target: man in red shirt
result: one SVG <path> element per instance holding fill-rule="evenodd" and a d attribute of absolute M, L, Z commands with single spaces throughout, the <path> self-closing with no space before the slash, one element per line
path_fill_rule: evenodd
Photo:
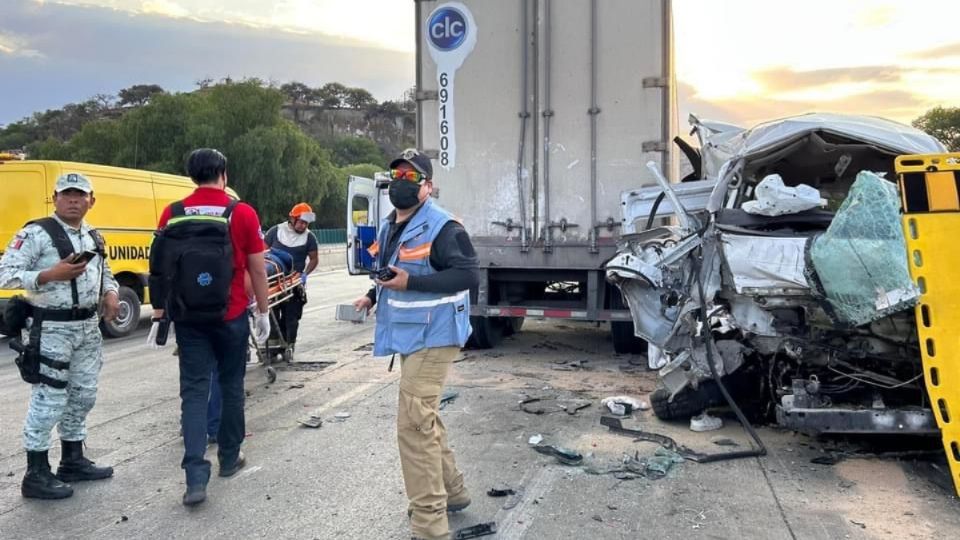
<path fill-rule="evenodd" d="M 259 343 L 265 342 L 270 330 L 266 273 L 263 254 L 264 245 L 259 219 L 255 210 L 246 203 L 238 202 L 229 216 L 229 231 L 233 252 L 233 274 L 225 317 L 222 322 L 203 324 L 177 322 L 175 326 L 177 344 L 179 349 L 180 387 L 183 435 L 185 448 L 182 466 L 185 470 L 187 487 L 182 503 L 189 506 L 204 502 L 211 465 L 205 458 L 207 438 L 207 405 L 211 373 L 217 371 L 222 395 L 222 409 L 218 440 L 219 475 L 226 478 L 233 475 L 246 463 L 240 447 L 245 435 L 244 400 L 244 378 L 250 329 L 246 315 L 248 300 L 244 282 L 248 274 L 256 298 L 255 337 Z M 214 149 L 198 149 L 191 154 L 187 163 L 187 173 L 199 187 L 181 203 L 187 216 L 223 216 L 232 200 L 225 190 L 227 183 L 226 158 Z M 163 212 L 158 225 L 159 230 L 165 228 L 173 215 L 169 205 Z M 161 320 L 165 314 L 155 306 L 154 320 Z"/>

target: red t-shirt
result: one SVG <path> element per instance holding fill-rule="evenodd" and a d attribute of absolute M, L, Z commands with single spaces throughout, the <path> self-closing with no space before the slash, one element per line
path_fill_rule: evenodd
<path fill-rule="evenodd" d="M 234 269 L 229 305 L 225 319 L 230 320 L 242 315 L 248 303 L 244 285 L 244 277 L 247 267 L 247 255 L 264 252 L 263 236 L 258 216 L 255 210 L 246 203 L 241 202 L 233 208 L 230 223 L 230 231 L 233 247 Z M 225 191 L 214 187 L 199 187 L 183 201 L 185 208 L 195 208 L 202 207 L 201 213 L 220 215 L 224 212 L 231 199 Z M 161 215 L 158 226 L 164 228 L 172 215 L 169 205 Z"/>

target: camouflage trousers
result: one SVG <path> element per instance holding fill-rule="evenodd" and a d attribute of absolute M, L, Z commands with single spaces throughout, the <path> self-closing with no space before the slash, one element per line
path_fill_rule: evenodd
<path fill-rule="evenodd" d="M 93 407 L 96 399 L 98 379 L 103 360 L 102 351 L 102 340 L 97 317 L 83 321 L 61 322 L 44 322 L 40 342 L 41 355 L 53 360 L 69 363 L 69 369 L 57 370 L 42 363 L 40 367 L 42 374 L 68 383 L 66 388 L 60 389 L 43 384 L 34 384 L 23 431 L 24 447 L 27 451 L 44 451 L 50 448 L 52 427 L 58 425 L 60 439 L 68 441 L 81 441 L 86 439 L 86 416 Z"/>

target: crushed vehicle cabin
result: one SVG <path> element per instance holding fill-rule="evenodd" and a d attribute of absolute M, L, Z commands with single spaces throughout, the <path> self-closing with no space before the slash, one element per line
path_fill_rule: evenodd
<path fill-rule="evenodd" d="M 684 418 L 724 402 L 716 378 L 742 403 L 787 428 L 809 433 L 939 433 L 925 393 L 914 311 L 919 292 L 909 276 L 893 162 L 898 155 L 944 152 L 941 142 L 911 127 L 878 118 L 827 114 L 810 114 L 768 122 L 748 130 L 690 119 L 701 142 L 701 151 L 686 149 L 696 171 L 689 182 L 671 185 L 652 167 L 660 185 L 623 193 L 624 233 L 617 255 L 606 264 L 607 279 L 619 287 L 630 309 L 637 335 L 650 342 L 652 362 L 659 360 L 660 387 L 650 398 L 655 412 L 661 419 Z M 671 225 L 652 226 L 656 218 L 674 217 Z"/>

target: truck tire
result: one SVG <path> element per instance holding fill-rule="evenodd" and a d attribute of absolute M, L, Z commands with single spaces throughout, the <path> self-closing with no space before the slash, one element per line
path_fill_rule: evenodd
<path fill-rule="evenodd" d="M 504 332 L 505 337 L 511 336 L 519 332 L 523 325 L 525 319 L 522 317 L 510 317 L 506 318 L 505 317 Z"/>
<path fill-rule="evenodd" d="M 490 349 L 495 347 L 500 344 L 504 336 L 504 325 L 500 318 L 488 317 L 469 317 L 473 331 L 467 342 L 466 347 L 474 349 Z"/>
<path fill-rule="evenodd" d="M 670 393 L 664 388 L 657 388 L 650 396 L 651 407 L 659 420 L 686 420 L 707 408 L 724 404 L 724 399 L 716 383 L 711 380 L 701 382 L 698 389 L 686 388 L 673 398 L 672 402 L 668 401 Z"/>
<path fill-rule="evenodd" d="M 634 326 L 632 322 L 618 321 L 614 321 L 610 323 L 611 327 L 611 335 L 615 352 L 618 354 L 645 354 L 647 351 L 647 342 L 641 338 L 634 336 Z"/>
<path fill-rule="evenodd" d="M 141 302 L 136 292 L 132 289 L 124 286 L 120 286 L 119 291 L 119 299 L 120 309 L 117 319 L 111 322 L 103 321 L 101 325 L 102 330 L 105 335 L 112 338 L 117 338 L 124 337 L 132 333 L 138 327 L 140 319 Z"/>

